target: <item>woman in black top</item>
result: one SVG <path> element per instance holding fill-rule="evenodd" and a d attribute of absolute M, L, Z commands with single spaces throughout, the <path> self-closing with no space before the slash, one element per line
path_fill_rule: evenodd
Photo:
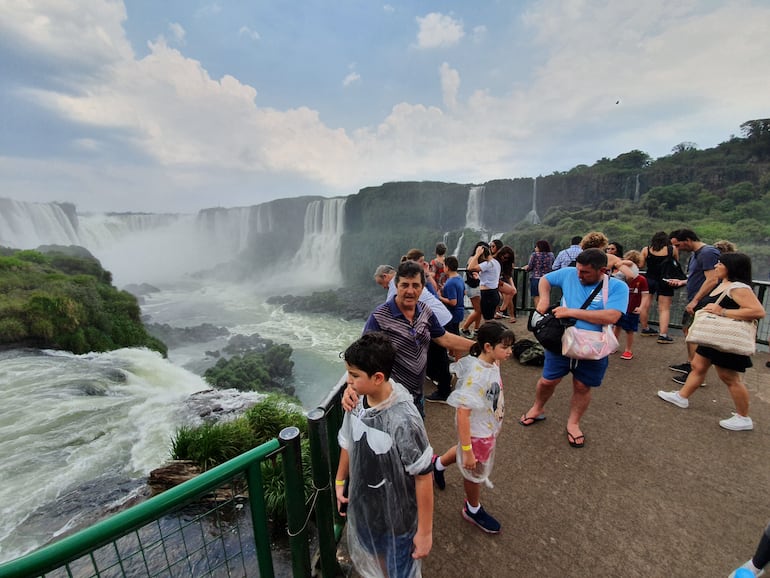
<path fill-rule="evenodd" d="M 648 283 L 650 296 L 654 296 L 657 300 L 659 331 L 656 331 L 648 326 L 649 312 L 647 308 L 640 311 L 640 319 L 642 327 L 641 332 L 642 336 L 650 336 L 659 335 L 658 343 L 670 343 L 674 341 L 668 335 L 671 308 L 675 288 L 662 280 L 661 266 L 663 262 L 671 256 L 678 261 L 678 250 L 671 245 L 668 235 L 663 231 L 658 231 L 651 237 L 650 245 L 641 249 L 641 259 L 640 268 L 646 268 L 646 276 Z"/>

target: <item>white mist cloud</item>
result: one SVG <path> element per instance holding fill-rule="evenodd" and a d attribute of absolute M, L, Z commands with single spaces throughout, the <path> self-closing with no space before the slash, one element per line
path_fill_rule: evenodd
<path fill-rule="evenodd" d="M 444 62 L 439 69 L 443 98 L 443 102 L 448 109 L 455 109 L 457 106 L 457 98 L 460 82 L 460 76 L 458 71 L 451 68 L 448 63 Z"/>
<path fill-rule="evenodd" d="M 252 40 L 256 41 L 262 39 L 259 33 L 251 29 L 247 26 L 242 26 L 239 30 L 239 36 L 244 37 L 244 36 Z"/>

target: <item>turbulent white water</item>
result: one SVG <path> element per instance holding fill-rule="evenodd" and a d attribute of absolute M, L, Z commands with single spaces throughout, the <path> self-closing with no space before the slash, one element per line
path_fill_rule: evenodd
<path fill-rule="evenodd" d="M 167 459 L 170 436 L 183 417 L 180 411 L 183 401 L 192 393 L 207 387 L 201 378 L 164 360 L 156 353 L 145 350 L 124 349 L 103 354 L 75 355 L 59 352 L 5 352 L 0 355 L 0 460 L 0 560 L 12 558 L 50 538 L 64 528 L 56 527 L 24 529 L 24 521 L 36 511 L 81 485 L 106 475 L 128 478 L 142 476 Z"/>

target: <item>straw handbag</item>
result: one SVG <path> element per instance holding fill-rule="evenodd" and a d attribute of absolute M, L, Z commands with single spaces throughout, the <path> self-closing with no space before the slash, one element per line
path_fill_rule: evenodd
<path fill-rule="evenodd" d="M 688 342 L 711 347 L 723 352 L 749 356 L 755 353 L 756 347 L 757 322 L 754 320 L 750 321 L 733 319 L 714 314 L 701 309 L 695 313 L 693 322 L 689 329 L 686 340 Z M 728 287 L 720 296 L 714 304 L 719 304 L 729 291 Z"/>

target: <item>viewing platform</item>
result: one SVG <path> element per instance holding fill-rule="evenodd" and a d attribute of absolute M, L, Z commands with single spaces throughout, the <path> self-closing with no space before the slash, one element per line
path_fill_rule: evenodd
<path fill-rule="evenodd" d="M 686 347 L 681 331 L 673 330 L 674 344 L 657 344 L 655 338 L 636 335 L 632 361 L 612 355 L 604 384 L 594 391 L 592 402 L 580 424 L 587 439 L 583 449 L 569 447 L 565 432 L 572 386 L 570 375 L 561 382 L 546 407 L 546 420 L 525 428 L 517 422 L 532 403 L 541 368 L 523 366 L 513 359 L 502 365 L 506 414 L 496 453 L 492 489 L 482 488 L 481 500 L 486 510 L 503 524 L 500 535 L 486 535 L 460 517 L 464 496 L 461 475 L 453 464 L 446 473 L 447 490 L 435 492 L 434 536 L 433 549 L 423 566 L 423 576 L 531 577 L 538 576 L 584 578 L 601 576 L 646 577 L 721 577 L 750 558 L 770 517 L 770 470 L 766 459 L 770 454 L 770 368 L 766 368 L 767 348 L 753 357 L 754 366 L 744 376 L 750 395 L 754 431 L 735 432 L 722 429 L 717 423 L 735 410 L 726 388 L 711 367 L 704 386 L 691 397 L 689 409 L 680 409 L 657 398 L 656 391 L 678 389 L 668 365 L 686 361 Z M 441 453 L 456 442 L 453 408 L 445 404 L 426 403 L 426 425 L 435 453 Z M 529 337 L 524 316 L 513 327 L 518 339 Z"/>

